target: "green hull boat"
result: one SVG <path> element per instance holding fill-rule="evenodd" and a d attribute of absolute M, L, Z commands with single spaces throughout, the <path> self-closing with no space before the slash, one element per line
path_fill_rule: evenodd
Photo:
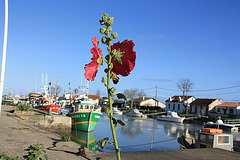
<path fill-rule="evenodd" d="M 98 122 L 98 121 L 102 114 L 101 111 L 101 107 L 95 109 L 95 105 L 90 101 L 81 101 L 75 104 L 74 112 L 70 113 L 69 115 L 72 119 L 72 129 L 74 130 L 78 130 L 82 131 L 89 132 L 93 131 Z"/>

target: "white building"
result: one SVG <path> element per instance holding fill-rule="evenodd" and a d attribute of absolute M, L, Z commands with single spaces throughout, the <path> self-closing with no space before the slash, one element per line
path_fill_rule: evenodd
<path fill-rule="evenodd" d="M 169 97 L 169 99 L 165 101 L 166 103 L 166 112 L 169 111 L 174 111 L 178 113 L 185 113 L 186 111 L 186 106 L 188 106 L 188 111 L 190 108 L 190 103 L 194 101 L 196 98 L 193 96 L 172 96 L 174 97 Z"/>

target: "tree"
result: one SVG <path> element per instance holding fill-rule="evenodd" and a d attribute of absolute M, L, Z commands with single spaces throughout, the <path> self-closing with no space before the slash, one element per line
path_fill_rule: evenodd
<path fill-rule="evenodd" d="M 128 90 L 124 90 L 124 92 L 123 92 L 126 97 L 131 101 L 131 108 L 133 108 L 133 105 L 134 99 L 145 96 L 146 95 L 143 90 L 135 89 L 132 89 Z"/>
<path fill-rule="evenodd" d="M 193 84 L 191 80 L 189 79 L 180 79 L 178 83 L 177 84 L 178 88 L 183 92 L 183 96 L 187 95 L 187 93 L 191 91 Z"/>
<path fill-rule="evenodd" d="M 191 80 L 187 78 L 185 79 L 180 79 L 178 83 L 177 84 L 178 88 L 183 92 L 183 100 L 185 95 L 186 97 L 187 95 L 187 93 L 190 92 L 193 86 L 193 84 Z M 186 104 L 186 114 L 188 114 L 188 104 Z"/>
<path fill-rule="evenodd" d="M 62 92 L 62 88 L 58 85 L 56 86 L 55 87 L 55 95 L 56 97 Z"/>

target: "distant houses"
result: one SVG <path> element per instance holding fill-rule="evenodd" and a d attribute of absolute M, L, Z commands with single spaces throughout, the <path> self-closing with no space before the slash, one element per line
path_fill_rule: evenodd
<path fill-rule="evenodd" d="M 197 99 L 193 101 L 190 105 L 190 114 L 195 114 L 204 116 L 208 116 L 210 112 L 211 113 L 213 111 L 215 106 L 221 104 L 222 102 L 221 100 L 215 99 Z"/>
<path fill-rule="evenodd" d="M 227 102 L 220 104 L 216 105 L 212 113 L 212 115 L 225 117 L 234 118 L 240 118 L 240 103 L 234 103 Z"/>
<path fill-rule="evenodd" d="M 194 96 L 174 96 L 172 97 L 168 97 L 170 98 L 165 101 L 166 103 L 166 112 L 169 111 L 174 111 L 178 113 L 185 113 L 187 108 L 189 109 L 190 104 L 196 99 Z"/>

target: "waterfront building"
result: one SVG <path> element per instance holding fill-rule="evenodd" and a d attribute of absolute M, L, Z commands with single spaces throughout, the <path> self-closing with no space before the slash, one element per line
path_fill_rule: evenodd
<path fill-rule="evenodd" d="M 195 114 L 203 116 L 207 116 L 213 112 L 214 112 L 214 108 L 217 104 L 218 105 L 222 103 L 222 100 L 214 99 L 201 99 L 199 98 L 195 100 L 190 104 L 190 114 Z"/>
<path fill-rule="evenodd" d="M 233 118 L 240 118 L 240 103 L 234 103 L 226 102 L 215 106 L 214 108 L 214 112 L 212 114 L 216 116 L 219 116 Z"/>
<path fill-rule="evenodd" d="M 169 97 L 169 99 L 165 101 L 166 103 L 166 112 L 169 111 L 174 111 L 178 113 L 186 113 L 186 111 L 187 107 L 189 111 L 190 106 L 190 102 L 191 104 L 196 98 L 193 96 L 172 96 L 174 97 Z"/>

